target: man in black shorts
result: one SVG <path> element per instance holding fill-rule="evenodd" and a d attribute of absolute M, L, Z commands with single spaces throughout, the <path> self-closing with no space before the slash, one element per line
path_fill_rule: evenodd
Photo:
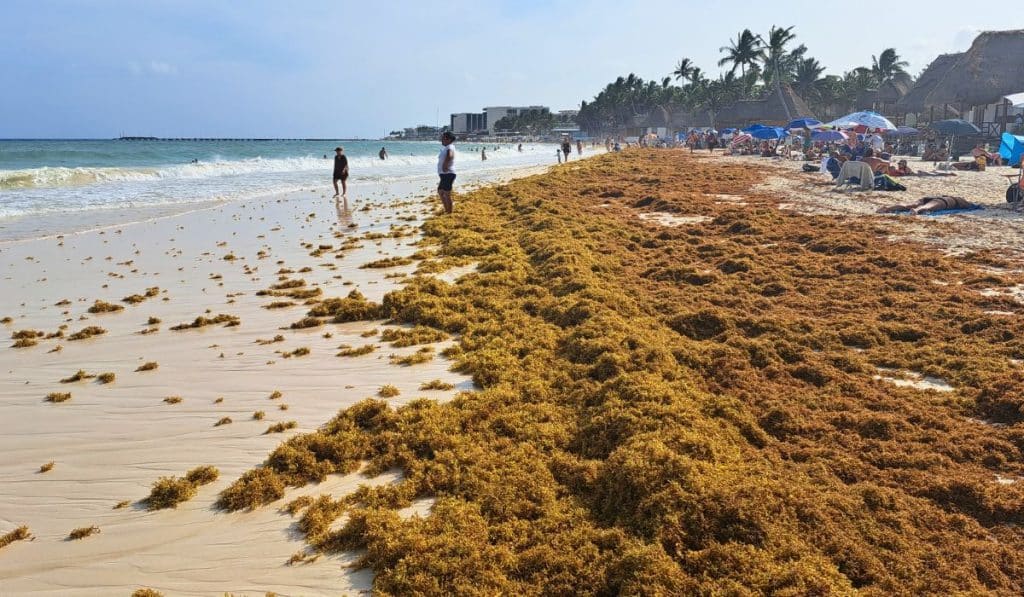
<path fill-rule="evenodd" d="M 455 149 L 453 143 L 455 138 L 453 133 L 445 131 L 441 136 L 442 148 L 439 153 L 438 158 L 437 170 L 439 177 L 438 194 L 441 200 L 445 212 L 449 214 L 453 212 L 453 202 L 451 196 L 453 183 L 456 177 L 454 166 L 455 162 Z"/>
<path fill-rule="evenodd" d="M 336 192 L 334 196 L 335 198 L 339 197 L 338 181 L 341 180 L 342 188 L 341 195 L 347 195 L 347 180 L 349 173 L 347 158 L 343 153 L 343 148 L 339 146 L 335 150 L 336 154 L 334 159 L 333 184 Z"/>

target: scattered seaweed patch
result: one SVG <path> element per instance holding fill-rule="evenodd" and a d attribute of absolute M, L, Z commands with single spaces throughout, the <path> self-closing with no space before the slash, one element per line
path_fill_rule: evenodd
<path fill-rule="evenodd" d="M 71 393 L 63 392 L 50 392 L 45 398 L 46 402 L 56 403 L 60 403 L 65 402 L 71 399 Z"/>
<path fill-rule="evenodd" d="M 51 461 L 40 466 L 38 473 L 45 473 L 51 471 L 55 466 L 55 462 Z"/>
<path fill-rule="evenodd" d="M 230 424 L 234 421 L 229 417 L 223 417 L 217 421 L 213 426 L 217 427 L 225 425 Z"/>
<path fill-rule="evenodd" d="M 74 374 L 66 378 L 59 380 L 59 383 L 65 384 L 70 383 L 96 378 L 96 376 L 88 373 L 83 370 L 79 370 Z"/>
<path fill-rule="evenodd" d="M 135 369 L 135 372 L 142 372 L 156 370 L 159 366 L 157 362 L 146 362 Z"/>
<path fill-rule="evenodd" d="M 345 323 L 364 320 L 380 319 L 381 313 L 381 308 L 379 304 L 368 301 L 362 293 L 355 289 L 343 298 L 331 298 L 323 300 L 312 308 L 307 315 L 311 317 L 331 317 L 333 323 Z"/>
<path fill-rule="evenodd" d="M 341 357 L 353 357 L 360 356 L 372 353 L 377 349 L 377 345 L 371 344 L 367 344 L 362 346 L 354 348 L 346 345 L 339 346 L 340 349 L 336 356 Z"/>
<path fill-rule="evenodd" d="M 170 404 L 177 404 L 182 402 L 184 399 L 179 396 L 170 396 L 163 398 L 163 402 Z"/>
<path fill-rule="evenodd" d="M 434 357 L 434 347 L 422 347 L 412 354 L 404 356 L 396 355 L 391 355 L 389 359 L 392 364 L 404 366 L 410 366 L 425 363 L 431 361 Z"/>
<path fill-rule="evenodd" d="M 380 269 L 389 268 L 407 265 L 414 263 L 413 259 L 406 257 L 399 257 L 394 257 L 384 258 L 366 263 L 359 266 L 360 269 Z"/>
<path fill-rule="evenodd" d="M 12 348 L 26 348 L 38 345 L 38 339 L 46 336 L 45 332 L 34 330 L 20 330 L 13 333 L 11 338 L 16 341 L 12 344 Z"/>
<path fill-rule="evenodd" d="M 101 335 L 106 334 L 107 330 L 98 326 L 87 326 L 81 330 L 72 334 L 67 337 L 67 340 L 72 341 L 76 341 L 90 338 Z"/>
<path fill-rule="evenodd" d="M 274 390 L 268 397 L 268 399 L 272 400 L 279 399 L 283 397 L 283 393 L 277 390 Z"/>
<path fill-rule="evenodd" d="M 131 595 L 131 597 L 164 597 L 164 594 L 156 590 L 149 588 L 139 588 L 134 591 Z"/>
<path fill-rule="evenodd" d="M 96 300 L 92 306 L 87 309 L 88 312 L 94 314 L 117 312 L 125 309 L 122 305 L 113 304 L 100 300 Z"/>
<path fill-rule="evenodd" d="M 314 501 L 312 497 L 307 495 L 298 497 L 292 500 L 286 504 L 283 510 L 292 516 L 294 516 L 304 509 L 311 505 Z"/>
<path fill-rule="evenodd" d="M 35 346 L 39 343 L 35 338 L 20 338 L 15 341 L 11 346 L 13 348 L 27 348 Z"/>
<path fill-rule="evenodd" d="M 283 358 L 301 357 L 309 355 L 312 351 L 307 347 L 301 347 L 289 352 L 282 352 L 281 354 Z"/>
<path fill-rule="evenodd" d="M 280 433 L 297 427 L 297 421 L 288 421 L 286 422 L 279 422 L 272 425 L 264 432 L 264 435 L 269 434 L 276 433 Z"/>
<path fill-rule="evenodd" d="M 296 322 L 293 322 L 290 326 L 291 329 L 305 329 L 318 327 L 323 325 L 323 321 L 316 317 L 306 317 Z"/>
<path fill-rule="evenodd" d="M 91 526 L 87 527 L 82 527 L 72 530 L 66 539 L 70 541 L 78 540 L 100 533 L 99 527 L 95 526 Z"/>
<path fill-rule="evenodd" d="M 224 327 L 232 327 L 240 325 L 240 319 L 236 316 L 228 314 L 219 314 L 210 318 L 203 316 L 198 316 L 190 323 L 182 323 L 171 327 L 170 330 L 177 331 L 201 328 L 214 325 L 224 324 Z"/>
<path fill-rule="evenodd" d="M 252 418 L 255 420 L 263 420 L 265 417 L 265 412 L 263 411 L 255 411 Z"/>
<path fill-rule="evenodd" d="M 0 535 L 0 550 L 17 541 L 28 540 L 33 538 L 28 526 L 22 525 L 7 533 Z"/>
<path fill-rule="evenodd" d="M 117 510 L 126 508 L 131 504 L 130 500 L 122 500 L 115 504 L 112 508 L 112 509 Z"/>
<path fill-rule="evenodd" d="M 399 389 L 395 386 L 390 384 L 386 384 L 378 390 L 378 396 L 385 398 L 389 398 L 394 397 L 399 395 L 400 393 Z"/>
<path fill-rule="evenodd" d="M 454 385 L 443 381 L 439 379 L 436 379 L 431 381 L 421 384 L 419 388 L 421 391 L 432 390 L 437 390 L 446 391 L 454 389 Z"/>
<path fill-rule="evenodd" d="M 270 310 L 281 309 L 290 307 L 295 305 L 296 303 L 292 301 L 274 301 L 268 304 L 264 305 L 263 304 L 263 308 Z"/>
<path fill-rule="evenodd" d="M 246 472 L 236 481 L 218 496 L 217 507 L 229 511 L 236 511 L 246 509 L 251 510 L 284 497 L 285 486 L 280 476 L 272 470 L 265 467 L 261 467 Z"/>
<path fill-rule="evenodd" d="M 130 304 L 138 304 L 150 298 L 152 298 L 158 295 L 160 291 L 159 287 L 151 287 L 146 290 L 144 294 L 133 294 L 120 299 L 124 302 Z"/>
<path fill-rule="evenodd" d="M 272 339 L 268 340 L 258 339 L 257 338 L 256 343 L 260 345 L 267 345 L 286 341 L 283 335 L 275 335 Z"/>
<path fill-rule="evenodd" d="M 213 466 L 201 466 L 188 471 L 185 476 L 180 478 L 172 476 L 162 477 L 153 484 L 149 496 L 142 501 L 149 511 L 171 508 L 176 508 L 178 504 L 189 500 L 195 496 L 199 486 L 214 482 L 219 476 L 219 471 Z"/>
<path fill-rule="evenodd" d="M 112 372 L 105 372 L 100 374 L 96 377 L 97 383 L 104 384 L 109 384 L 114 382 L 116 378 L 116 374 Z"/>
<path fill-rule="evenodd" d="M 374 336 L 378 335 L 379 332 L 377 328 L 374 328 L 360 333 L 360 336 L 364 338 L 374 337 Z"/>
<path fill-rule="evenodd" d="M 152 316 L 148 318 L 146 325 L 152 326 L 157 325 L 158 325 L 163 322 L 160 318 Z"/>
<path fill-rule="evenodd" d="M 393 347 L 406 347 L 421 344 L 426 344 L 440 342 L 448 339 L 449 335 L 442 331 L 423 326 L 417 326 L 411 329 L 403 329 L 391 328 L 385 329 L 381 336 L 381 340 L 387 342 L 391 343 Z"/>

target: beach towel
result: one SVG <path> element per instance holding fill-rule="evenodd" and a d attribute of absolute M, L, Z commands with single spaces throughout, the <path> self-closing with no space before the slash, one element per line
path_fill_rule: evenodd
<path fill-rule="evenodd" d="M 874 172 L 867 163 L 858 161 L 847 161 L 843 165 L 836 180 L 836 188 L 840 187 L 846 184 L 859 184 L 861 190 L 872 190 L 874 182 Z M 849 182 L 854 178 L 858 179 L 857 183 Z"/>
<path fill-rule="evenodd" d="M 889 191 L 907 191 L 906 187 L 900 183 L 894 178 L 885 174 L 880 174 L 874 177 L 874 187 L 876 190 Z"/>
<path fill-rule="evenodd" d="M 975 211 L 985 209 L 981 206 L 973 206 L 973 207 L 954 209 L 943 210 L 927 213 L 921 215 L 931 216 L 935 216 L 946 215 L 965 212 L 971 211 Z"/>

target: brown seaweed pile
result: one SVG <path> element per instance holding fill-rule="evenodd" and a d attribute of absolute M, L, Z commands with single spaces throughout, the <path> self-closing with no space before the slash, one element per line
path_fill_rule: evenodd
<path fill-rule="evenodd" d="M 397 408 L 369 399 L 343 411 L 318 431 L 293 437 L 222 493 L 217 504 L 229 510 L 258 507 L 283 497 L 287 488 L 354 471 L 366 460 L 371 474 L 398 467 L 405 475 L 397 485 L 363 489 L 340 501 L 323 496 L 306 507 L 298 526 L 316 551 L 363 550 L 359 564 L 375 571 L 374 589 L 385 594 L 777 594 L 1020 594 L 1024 587 L 1024 483 L 996 482 L 1024 477 L 1024 326 L 1019 305 L 1004 295 L 980 292 L 1021 283 L 1007 256 L 979 253 L 952 259 L 924 246 L 885 241 L 898 221 L 877 218 L 845 219 L 787 214 L 774 209 L 774 199 L 749 191 L 764 174 L 747 166 L 695 160 L 680 152 L 651 150 L 599 157 L 536 177 L 459 197 L 456 217 L 436 217 L 423 226 L 440 259 L 476 260 L 480 267 L 454 284 L 415 275 L 372 314 L 457 335 L 458 347 L 446 352 L 480 389 L 443 404 L 419 399 Z M 952 392 L 892 384 L 878 370 L 945 379 Z M 691 226 L 664 227 L 637 217 L 651 209 L 707 217 Z M 437 498 L 429 517 L 404 519 L 396 511 L 418 498 Z M 745 207 L 714 200 L 719 193 L 745 193 Z M 330 525 L 344 513 L 348 519 L 339 530 Z"/>

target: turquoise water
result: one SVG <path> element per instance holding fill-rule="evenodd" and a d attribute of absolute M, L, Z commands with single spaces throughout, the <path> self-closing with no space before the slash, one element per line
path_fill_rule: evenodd
<path fill-rule="evenodd" d="M 342 145 L 350 161 L 351 184 L 415 177 L 434 177 L 439 142 L 348 141 L 158 141 L 80 140 L 0 140 L 0 226 L 5 219 L 90 211 L 169 206 L 237 199 L 330 185 L 334 147 Z M 498 170 L 551 162 L 546 146 L 525 145 L 521 153 L 512 145 L 488 145 L 488 161 L 480 161 L 477 143 L 459 147 L 457 169 L 464 172 Z M 383 145 L 387 148 L 391 158 L 382 162 L 377 154 Z"/>

